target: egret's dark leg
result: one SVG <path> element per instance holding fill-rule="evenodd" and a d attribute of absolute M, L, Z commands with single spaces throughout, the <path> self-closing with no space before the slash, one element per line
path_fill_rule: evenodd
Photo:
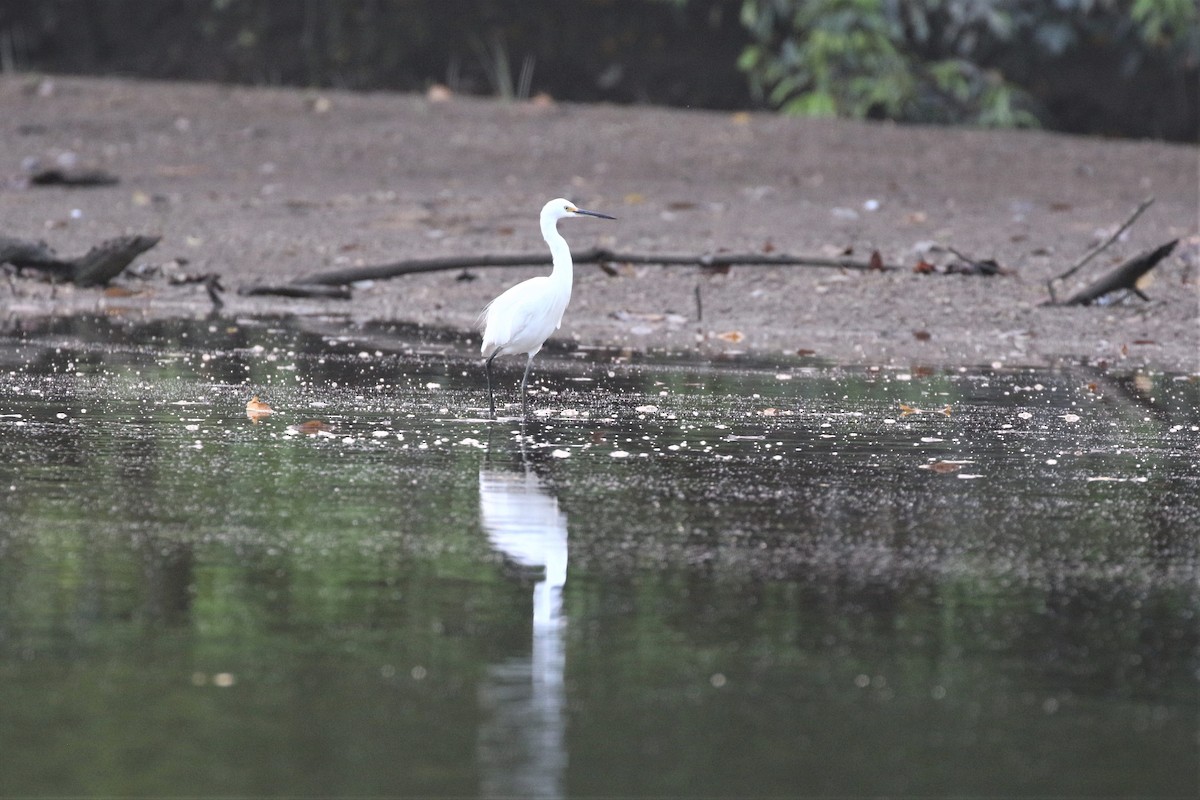
<path fill-rule="evenodd" d="M 485 359 L 485 373 L 487 377 L 489 404 L 491 417 L 494 419 L 496 415 L 491 369 L 492 362 L 498 353 L 497 353 Z"/>
<path fill-rule="evenodd" d="M 528 417 L 529 411 L 527 385 L 529 375 L 535 354 L 531 353 L 528 358 L 521 385 L 521 392 L 524 414 Z"/>

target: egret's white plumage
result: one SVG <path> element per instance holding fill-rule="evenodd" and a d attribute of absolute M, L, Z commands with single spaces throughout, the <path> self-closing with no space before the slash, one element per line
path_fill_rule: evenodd
<path fill-rule="evenodd" d="M 557 231 L 557 220 L 583 215 L 609 219 L 613 217 L 579 208 L 566 199 L 558 198 L 550 201 L 543 207 L 540 216 L 541 232 L 552 253 L 553 269 L 551 275 L 532 278 L 511 287 L 492 301 L 483 312 L 484 329 L 481 353 L 485 361 L 491 413 L 495 417 L 495 407 L 491 376 L 491 363 L 497 356 L 526 353 L 528 358 L 521 386 L 523 407 L 528 410 L 527 381 L 533 358 L 553 332 L 558 329 L 571 295 L 573 279 L 573 265 L 567 241 Z"/>

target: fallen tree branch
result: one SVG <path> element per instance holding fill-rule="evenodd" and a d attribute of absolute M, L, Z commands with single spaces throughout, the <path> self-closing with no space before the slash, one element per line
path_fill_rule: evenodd
<path fill-rule="evenodd" d="M 1051 305 L 1088 305 L 1104 295 L 1117 290 L 1125 289 L 1133 292 L 1143 299 L 1149 299 L 1136 285 L 1138 280 L 1172 252 L 1179 239 L 1175 239 L 1152 250 L 1146 251 L 1124 262 L 1101 276 L 1090 284 L 1060 303 L 1051 301 Z"/>
<path fill-rule="evenodd" d="M 45 242 L 36 242 L 0 236 L 0 264 L 8 263 L 19 268 L 32 268 L 55 272 L 65 272 L 71 269 L 70 261 L 60 258 Z"/>
<path fill-rule="evenodd" d="M 8 263 L 20 269 L 35 269 L 52 279 L 69 280 L 80 286 L 104 285 L 123 271 L 137 256 L 155 246 L 161 237 L 133 236 L 119 237 L 105 241 L 95 246 L 82 256 L 71 259 L 61 258 L 43 242 L 36 243 L 8 237 L 0 237 L 0 263 Z"/>
<path fill-rule="evenodd" d="M 89 250 L 85 255 L 75 260 L 71 278 L 75 284 L 82 287 L 104 285 L 121 273 L 137 256 L 153 247 L 160 241 L 160 237 L 152 237 L 133 235 L 119 237 L 105 241 Z"/>
<path fill-rule="evenodd" d="M 1146 197 L 1120 227 L 1102 243 L 1087 253 L 1062 274 L 1047 281 L 1047 286 L 1051 299 L 1052 306 L 1058 304 L 1054 286 L 1056 282 L 1063 281 L 1071 276 L 1110 246 L 1134 223 L 1147 208 L 1155 202 L 1155 197 Z M 1069 300 L 1062 305 L 1070 305 Z"/>
<path fill-rule="evenodd" d="M 801 266 L 863 270 L 901 270 L 899 265 L 882 265 L 846 258 L 829 259 L 781 254 L 753 254 L 711 253 L 694 255 L 674 254 L 645 254 L 616 252 L 601 248 L 593 248 L 572 253 L 574 264 L 607 263 L 714 266 L 748 265 Z M 549 255 L 540 252 L 535 254 L 489 254 L 403 260 L 386 264 L 345 269 L 316 273 L 297 279 L 296 284 L 342 285 L 362 281 L 387 279 L 411 274 L 468 268 L 506 267 L 550 265 Z"/>

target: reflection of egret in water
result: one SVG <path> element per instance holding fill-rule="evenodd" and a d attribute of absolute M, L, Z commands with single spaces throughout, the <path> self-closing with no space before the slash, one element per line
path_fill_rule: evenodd
<path fill-rule="evenodd" d="M 562 594 L 567 572 L 567 519 L 534 472 L 525 466 L 519 473 L 483 467 L 479 476 L 481 521 L 492 546 L 523 568 L 539 571 L 532 595 L 532 653 L 490 666 L 480 690 L 481 703 L 490 716 L 480 729 L 479 748 L 484 797 L 560 797 L 566 764 L 563 676 L 565 666 Z"/>

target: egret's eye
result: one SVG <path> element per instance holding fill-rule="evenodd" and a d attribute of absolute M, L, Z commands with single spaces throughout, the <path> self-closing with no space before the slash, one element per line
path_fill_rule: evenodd
<path fill-rule="evenodd" d="M 564 207 L 565 210 L 572 213 L 576 212 L 576 208 L 573 207 L 568 205 Z"/>

